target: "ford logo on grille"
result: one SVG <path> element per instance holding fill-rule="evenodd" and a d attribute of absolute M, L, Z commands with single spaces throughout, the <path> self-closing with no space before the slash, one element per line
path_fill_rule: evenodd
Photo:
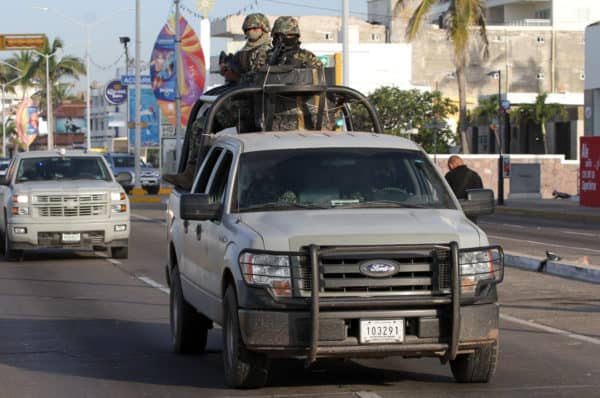
<path fill-rule="evenodd" d="M 368 260 L 370 261 L 365 261 L 359 264 L 359 269 L 360 273 L 366 276 L 380 278 L 392 276 L 400 271 L 400 266 L 397 262 L 390 260 Z"/>

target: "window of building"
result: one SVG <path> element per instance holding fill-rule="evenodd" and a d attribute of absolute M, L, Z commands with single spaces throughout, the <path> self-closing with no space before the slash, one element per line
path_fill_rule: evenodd
<path fill-rule="evenodd" d="M 580 72 L 579 75 L 579 79 L 581 80 L 585 80 L 585 74 L 584 72 Z"/>
<path fill-rule="evenodd" d="M 538 74 L 537 72 L 536 79 L 539 80 L 544 80 L 545 78 L 545 74 L 543 72 L 539 72 Z"/>
<path fill-rule="evenodd" d="M 535 12 L 535 18 L 538 19 L 550 19 L 550 17 L 551 13 L 549 8 L 546 9 L 538 10 Z"/>
<path fill-rule="evenodd" d="M 324 35 L 324 39 L 329 41 L 334 40 L 334 36 L 332 32 L 325 32 Z"/>
<path fill-rule="evenodd" d="M 538 44 L 544 44 L 545 42 L 545 38 L 542 36 L 538 36 L 536 40 Z"/>
<path fill-rule="evenodd" d="M 374 41 L 381 41 L 381 34 L 379 33 L 372 33 L 371 36 L 371 40 Z"/>

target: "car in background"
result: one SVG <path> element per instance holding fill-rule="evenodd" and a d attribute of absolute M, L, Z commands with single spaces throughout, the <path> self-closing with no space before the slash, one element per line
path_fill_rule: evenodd
<path fill-rule="evenodd" d="M 17 154 L 0 186 L 0 203 L 2 207 L 0 214 L 0 251 L 9 261 L 21 258 L 24 250 L 51 248 L 82 250 L 109 250 L 112 258 L 127 258 L 130 226 L 130 208 L 128 198 L 123 188 L 115 178 L 101 154 L 78 151 L 32 151 Z"/>
<path fill-rule="evenodd" d="M 121 183 L 126 192 L 128 193 L 135 187 L 135 158 L 134 154 L 110 152 L 103 155 L 112 171 L 114 175 L 126 173 L 130 175 L 130 179 L 122 180 Z M 150 165 L 145 163 L 140 158 L 140 168 L 141 172 L 140 183 L 141 187 L 149 193 L 147 194 L 158 194 L 160 187 L 160 175 L 159 171 Z"/>
<path fill-rule="evenodd" d="M 11 160 L 12 159 L 6 158 L 0 158 L 0 178 L 5 176 L 8 168 L 10 164 Z"/>

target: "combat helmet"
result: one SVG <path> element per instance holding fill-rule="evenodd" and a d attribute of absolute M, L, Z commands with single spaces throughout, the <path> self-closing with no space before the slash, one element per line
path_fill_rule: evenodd
<path fill-rule="evenodd" d="M 293 17 L 289 16 L 282 16 L 277 18 L 274 23 L 272 33 L 272 37 L 278 34 L 289 35 L 295 35 L 300 36 L 300 32 L 298 20 Z"/>
<path fill-rule="evenodd" d="M 254 13 L 246 16 L 243 23 L 242 28 L 244 32 L 249 29 L 254 28 L 261 28 L 263 31 L 268 33 L 270 30 L 270 24 L 268 18 L 264 14 L 260 13 Z"/>

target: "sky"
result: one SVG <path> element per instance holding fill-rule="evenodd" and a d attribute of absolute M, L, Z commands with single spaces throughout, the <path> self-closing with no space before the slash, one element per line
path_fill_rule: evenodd
<path fill-rule="evenodd" d="M 99 1 L 83 0 L 2 0 L 3 4 L 0 16 L 0 34 L 45 33 L 50 40 L 59 37 L 64 43 L 64 50 L 60 55 L 71 55 L 85 58 L 87 42 L 86 35 L 88 27 L 90 32 L 90 80 L 104 83 L 115 77 L 115 65 L 125 65 L 123 45 L 119 41 L 119 36 L 128 36 L 132 39 L 129 45 L 129 53 L 132 58 L 135 54 L 135 0 L 103 0 Z M 342 0 L 203 0 L 213 2 L 212 9 L 207 15 L 210 20 L 220 18 L 230 14 L 260 12 L 272 15 L 341 15 Z M 173 0 L 140 0 L 141 30 L 141 59 L 148 62 L 156 37 L 170 16 L 174 11 Z M 198 9 L 199 0 L 181 0 L 181 13 L 198 33 L 201 13 Z M 366 18 L 367 0 L 350 0 L 350 14 Z M 0 60 L 11 57 L 11 52 L 0 52 Z M 79 82 L 78 89 L 85 87 Z M 210 46 L 215 49 L 216 43 Z M 40 8 L 47 8 L 46 12 Z"/>

